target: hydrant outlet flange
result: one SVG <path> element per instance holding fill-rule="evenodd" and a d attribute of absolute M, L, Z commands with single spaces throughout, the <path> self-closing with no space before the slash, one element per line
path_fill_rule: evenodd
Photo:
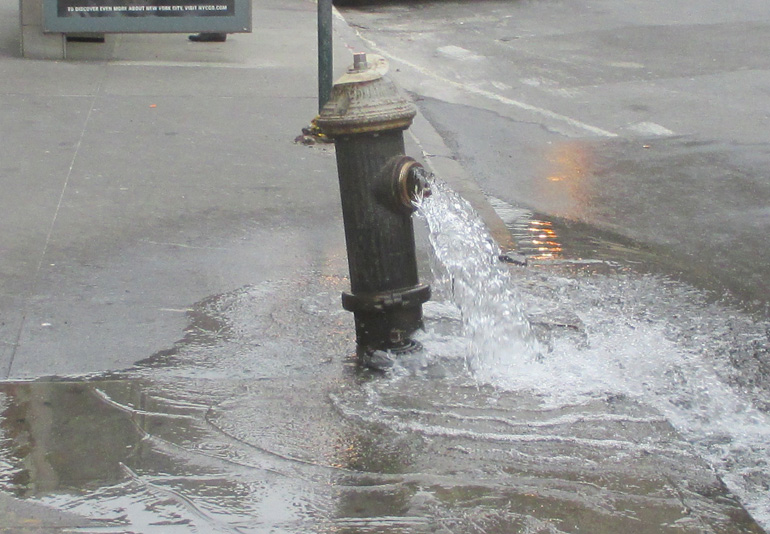
<path fill-rule="evenodd" d="M 397 160 L 393 173 L 392 182 L 394 189 L 394 196 L 400 207 L 405 209 L 410 212 L 414 211 L 418 208 L 415 203 L 431 195 L 430 185 L 428 181 L 428 173 L 422 165 L 409 156 L 402 156 Z"/>

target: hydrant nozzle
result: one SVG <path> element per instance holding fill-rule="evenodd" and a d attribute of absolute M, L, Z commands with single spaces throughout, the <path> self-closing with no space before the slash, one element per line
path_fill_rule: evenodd
<path fill-rule="evenodd" d="M 411 212 L 416 210 L 416 204 L 431 195 L 430 185 L 428 181 L 428 173 L 421 164 L 410 157 L 405 156 L 400 159 L 395 168 L 392 183 L 395 189 L 393 194 L 400 206 Z"/>

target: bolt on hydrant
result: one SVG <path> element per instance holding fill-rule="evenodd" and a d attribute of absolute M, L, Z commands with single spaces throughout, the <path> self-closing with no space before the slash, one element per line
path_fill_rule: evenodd
<path fill-rule="evenodd" d="M 318 123 L 321 130 L 334 140 L 335 146 L 352 292 L 343 294 L 342 302 L 345 309 L 354 313 L 358 348 L 365 364 L 381 367 L 381 363 L 372 363 L 372 355 L 380 351 L 392 354 L 408 351 L 417 345 L 410 337 L 422 324 L 422 304 L 430 298 L 430 286 L 419 284 L 412 219 L 414 200 L 431 194 L 424 170 L 418 162 L 405 155 L 403 131 L 410 126 L 416 113 L 416 107 L 401 95 L 394 83 L 385 77 L 389 66 L 383 57 L 356 53 L 353 66 L 334 84 L 330 98 L 321 111 Z"/>

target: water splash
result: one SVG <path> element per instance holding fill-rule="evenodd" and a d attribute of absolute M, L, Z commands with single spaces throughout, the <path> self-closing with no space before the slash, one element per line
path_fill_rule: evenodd
<path fill-rule="evenodd" d="M 702 294 L 661 277 L 620 274 L 569 277 L 557 272 L 526 270 L 516 281 L 523 295 L 516 295 L 508 268 L 497 260 L 500 252 L 480 219 L 466 201 L 436 180 L 432 196 L 418 205 L 427 222 L 438 266 L 436 280 L 460 311 L 465 337 L 469 339 L 468 362 L 476 380 L 509 391 L 534 393 L 545 407 L 556 408 L 584 403 L 594 399 L 617 397 L 635 399 L 658 411 L 700 454 L 766 529 L 770 524 L 770 463 L 770 414 L 755 403 L 765 394 L 753 394 L 739 384 L 748 382 L 725 356 L 752 349 L 745 339 L 764 338 L 762 325 L 731 310 L 707 303 Z M 565 308 L 579 318 L 583 337 L 578 341 L 566 335 L 552 335 L 547 347 L 537 341 L 521 302 L 531 314 L 534 309 L 563 313 Z"/>
<path fill-rule="evenodd" d="M 509 376 L 522 364 L 536 360 L 541 350 L 530 323 L 519 305 L 508 270 L 500 261 L 501 251 L 479 217 L 466 201 L 441 181 L 433 179 L 430 197 L 418 200 L 416 204 L 427 222 L 430 232 L 429 238 L 435 254 L 434 275 L 438 291 L 447 292 L 460 311 L 465 335 L 469 341 L 468 366 L 481 382 L 495 383 L 501 376 Z"/>

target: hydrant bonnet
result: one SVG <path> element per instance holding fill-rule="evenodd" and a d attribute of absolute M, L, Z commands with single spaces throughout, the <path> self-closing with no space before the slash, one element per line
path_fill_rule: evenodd
<path fill-rule="evenodd" d="M 416 107 L 401 94 L 397 87 L 386 75 L 389 69 L 387 61 L 382 56 L 361 54 L 356 56 L 356 64 L 334 84 L 330 98 L 321 111 L 317 122 L 321 130 L 329 137 L 393 130 L 402 130 L 408 128 L 416 114 Z"/>

